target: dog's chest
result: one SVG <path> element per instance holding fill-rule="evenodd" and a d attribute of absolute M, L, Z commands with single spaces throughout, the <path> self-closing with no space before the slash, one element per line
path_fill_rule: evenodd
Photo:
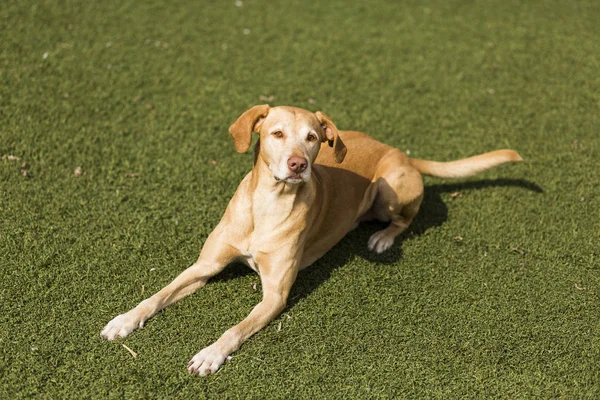
<path fill-rule="evenodd" d="M 298 244 L 298 238 L 304 229 L 305 225 L 302 215 L 305 211 L 305 204 L 297 204 L 296 197 L 276 192 L 258 192 L 252 198 L 251 212 L 252 228 L 240 248 L 242 255 L 242 261 L 259 273 L 260 266 L 257 260 L 259 254 L 269 254 L 281 251 Z"/>

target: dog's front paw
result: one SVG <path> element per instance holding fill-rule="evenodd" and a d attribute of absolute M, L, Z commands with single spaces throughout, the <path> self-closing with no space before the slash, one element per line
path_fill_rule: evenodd
<path fill-rule="evenodd" d="M 377 253 L 381 253 L 389 249 L 393 245 L 394 241 L 394 236 L 389 235 L 386 230 L 382 230 L 375 233 L 371 236 L 369 240 L 368 245 L 369 250 L 374 251 Z"/>
<path fill-rule="evenodd" d="M 203 349 L 190 360 L 187 368 L 189 372 L 203 376 L 216 373 L 217 371 L 227 358 L 228 354 L 224 353 L 216 343 Z"/>
<path fill-rule="evenodd" d="M 119 315 L 110 321 L 102 331 L 101 334 L 102 337 L 107 340 L 113 340 L 117 338 L 123 338 L 130 334 L 134 330 L 139 327 L 143 327 L 144 321 L 137 317 L 135 312 L 133 310 L 123 314 Z"/>

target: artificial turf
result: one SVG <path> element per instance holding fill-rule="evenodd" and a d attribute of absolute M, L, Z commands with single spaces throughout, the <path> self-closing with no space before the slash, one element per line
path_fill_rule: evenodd
<path fill-rule="evenodd" d="M 8 0 L 0 6 L 0 377 L 0 398 L 482 398 L 598 398 L 600 394 L 600 250 L 600 138 L 600 4 L 596 1 L 345 1 L 302 2 L 296 1 L 20 1 Z M 226 129 L 247 107 L 264 102 L 325 111 L 341 129 L 361 130 L 418 158 L 451 160 L 499 148 L 516 148 L 527 161 L 462 180 L 425 179 L 426 195 L 419 217 L 392 249 L 379 257 L 366 250 L 367 239 L 381 224 L 362 225 L 299 277 L 283 314 L 242 346 L 216 375 L 205 378 L 189 375 L 184 367 L 192 356 L 245 316 L 261 298 L 258 277 L 241 265 L 232 266 L 202 290 L 160 313 L 143 329 L 116 343 L 101 340 L 99 332 L 108 321 L 164 286 L 196 258 L 205 239 L 220 218 L 239 181 L 252 166 L 252 154 L 237 155 Z M 122 344 L 138 353 L 134 359 Z"/>

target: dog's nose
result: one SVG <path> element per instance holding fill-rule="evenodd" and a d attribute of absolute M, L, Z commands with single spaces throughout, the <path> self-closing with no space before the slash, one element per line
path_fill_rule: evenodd
<path fill-rule="evenodd" d="M 295 173 L 302 173 L 307 168 L 308 164 L 307 160 L 303 157 L 293 156 L 288 159 L 287 163 L 290 170 Z"/>

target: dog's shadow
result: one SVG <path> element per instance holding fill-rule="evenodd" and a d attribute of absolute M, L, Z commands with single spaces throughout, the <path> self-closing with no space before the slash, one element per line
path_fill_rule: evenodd
<path fill-rule="evenodd" d="M 345 265 L 357 256 L 364 259 L 382 264 L 393 264 L 402 258 L 402 242 L 410 238 L 422 235 L 429 229 L 440 226 L 448 220 L 448 209 L 442 198 L 442 193 L 449 193 L 462 192 L 474 189 L 483 189 L 491 187 L 517 187 L 543 194 L 543 189 L 535 183 L 520 179 L 486 179 L 481 180 L 458 183 L 436 184 L 425 187 L 424 196 L 419 212 L 408 229 L 396 239 L 394 245 L 386 252 L 379 254 L 369 251 L 367 247 L 368 238 L 374 233 L 386 227 L 388 223 L 372 222 L 362 223 L 358 228 L 348 234 L 324 256 L 312 265 L 300 272 L 290 294 L 287 309 L 291 308 L 329 279 L 333 271 Z M 218 276 L 213 281 L 223 281 L 253 273 L 249 268 L 240 264 L 235 264 L 230 266 Z"/>

